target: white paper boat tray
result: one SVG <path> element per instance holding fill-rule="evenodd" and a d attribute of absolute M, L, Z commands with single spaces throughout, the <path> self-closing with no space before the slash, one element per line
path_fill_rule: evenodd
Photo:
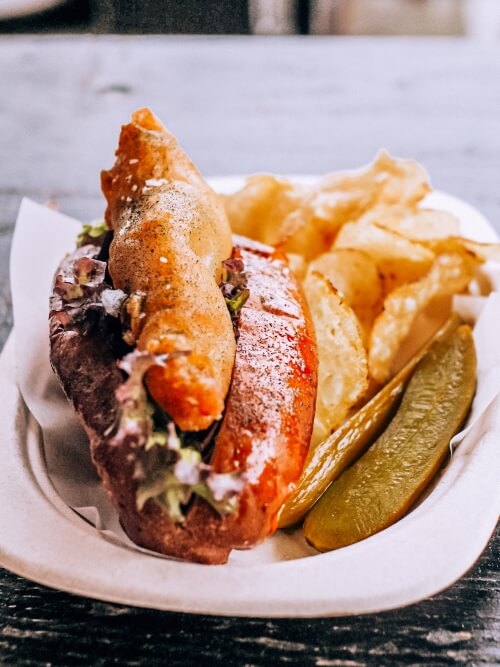
<path fill-rule="evenodd" d="M 370 613 L 406 605 L 433 595 L 452 584 L 469 569 L 482 552 L 496 524 L 500 509 L 500 397 L 493 400 L 461 443 L 431 494 L 409 515 L 390 528 L 358 544 L 320 555 L 306 545 L 299 531 L 292 534 L 281 531 L 252 552 L 236 552 L 225 566 L 206 566 L 152 556 L 116 540 L 110 532 L 100 532 L 71 509 L 57 493 L 47 473 L 41 429 L 25 405 L 16 382 L 16 339 L 14 331 L 0 356 L 0 428 L 3 457 L 0 469 L 0 564 L 18 574 L 42 584 L 77 594 L 111 602 L 174 611 L 237 616 L 308 617 Z M 434 204 L 461 214 L 483 238 L 494 233 L 477 211 L 456 199 L 440 194 Z"/>

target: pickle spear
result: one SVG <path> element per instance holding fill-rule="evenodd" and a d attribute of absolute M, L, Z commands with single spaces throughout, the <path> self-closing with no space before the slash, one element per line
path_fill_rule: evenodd
<path fill-rule="evenodd" d="M 476 359 L 471 329 L 463 324 L 446 340 L 435 343 L 417 367 L 409 383 L 398 411 L 388 427 L 369 450 L 332 484 L 307 516 L 303 526 L 306 540 L 320 551 L 328 551 L 357 542 L 393 524 L 409 510 L 435 476 L 448 453 L 450 440 L 464 422 L 475 391 Z"/>
<path fill-rule="evenodd" d="M 278 526 L 282 528 L 298 523 L 305 515 L 333 481 L 339 477 L 369 446 L 385 427 L 392 416 L 403 391 L 414 369 L 435 341 L 447 339 L 459 324 L 459 318 L 453 315 L 430 339 L 406 364 L 375 396 L 325 440 L 309 451 L 297 488 L 281 509 Z"/>

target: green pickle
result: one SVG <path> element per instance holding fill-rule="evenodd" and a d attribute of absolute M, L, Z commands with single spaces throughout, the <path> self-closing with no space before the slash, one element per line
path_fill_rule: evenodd
<path fill-rule="evenodd" d="M 304 531 L 307 541 L 320 551 L 327 551 L 355 543 L 389 526 L 402 517 L 414 504 L 438 472 L 447 455 L 451 438 L 459 430 L 467 415 L 475 392 L 476 374 L 476 358 L 471 328 L 462 324 L 449 338 L 435 342 L 417 367 L 403 396 L 399 409 L 387 428 L 366 453 L 332 483 L 308 515 L 304 523 Z"/>
<path fill-rule="evenodd" d="M 297 489 L 284 505 L 280 513 L 279 524 L 281 528 L 291 526 L 299 522 L 327 489 L 329 485 L 343 473 L 371 444 L 387 425 L 395 410 L 408 381 L 416 366 L 436 340 L 445 340 L 459 325 L 459 317 L 453 316 L 441 327 L 427 344 L 407 362 L 405 366 L 367 403 L 329 437 L 309 452 Z"/>

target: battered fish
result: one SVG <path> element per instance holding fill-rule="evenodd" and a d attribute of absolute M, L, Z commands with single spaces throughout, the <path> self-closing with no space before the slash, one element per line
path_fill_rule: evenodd
<path fill-rule="evenodd" d="M 181 429 L 191 431 L 204 430 L 221 417 L 234 363 L 235 341 L 231 319 L 219 286 L 223 260 L 230 257 L 232 248 L 230 227 L 220 200 L 176 141 L 149 109 L 135 111 L 130 123 L 122 127 L 115 166 L 101 174 L 102 189 L 107 201 L 106 221 L 115 234 L 110 249 L 109 269 L 114 286 L 129 294 L 135 294 L 140 307 L 137 349 L 166 357 L 165 363 L 151 368 L 145 381 L 154 400 L 161 405 Z"/>

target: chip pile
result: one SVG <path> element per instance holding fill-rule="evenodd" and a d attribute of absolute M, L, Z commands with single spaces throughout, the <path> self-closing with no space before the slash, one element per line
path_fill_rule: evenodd
<path fill-rule="evenodd" d="M 266 243 L 283 247 L 289 254 L 291 268 L 302 281 L 316 329 L 319 357 L 318 401 L 312 441 L 313 448 L 321 442 L 390 379 L 405 362 L 405 341 L 430 309 L 434 309 L 435 330 L 450 316 L 452 296 L 481 288 L 480 267 L 486 260 L 500 258 L 500 245 L 476 243 L 459 236 L 459 222 L 451 213 L 422 207 L 422 201 L 431 189 L 426 171 L 416 161 L 397 159 L 382 151 L 370 166 L 361 170 L 328 175 L 310 185 L 294 183 L 286 179 L 264 174 L 249 177 L 241 190 L 225 197 L 225 205 L 233 231 Z"/>

